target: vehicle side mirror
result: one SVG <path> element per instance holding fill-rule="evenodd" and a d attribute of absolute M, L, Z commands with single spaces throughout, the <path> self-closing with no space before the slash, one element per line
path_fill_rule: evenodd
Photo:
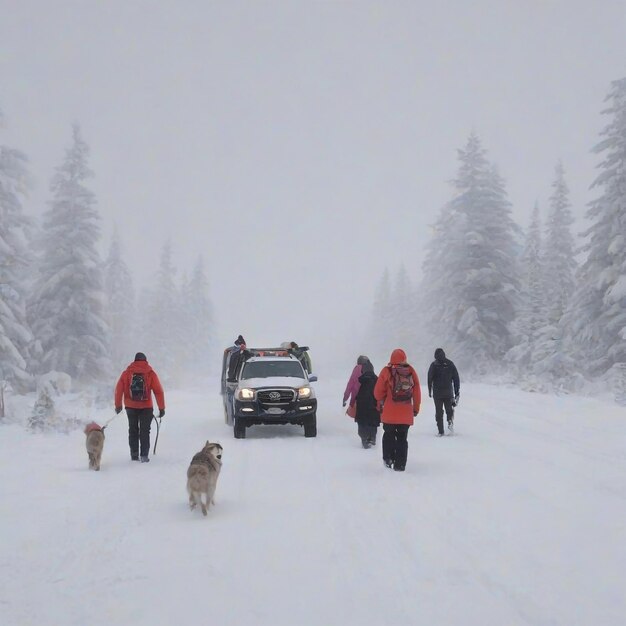
<path fill-rule="evenodd" d="M 315 382 L 319 379 L 318 378 L 316 375 L 312 374 L 308 376 L 309 383 L 310 382 Z"/>

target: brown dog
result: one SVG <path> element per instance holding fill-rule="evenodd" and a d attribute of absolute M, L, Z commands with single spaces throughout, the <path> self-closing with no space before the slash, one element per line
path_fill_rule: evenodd
<path fill-rule="evenodd" d="M 86 446 L 89 458 L 89 468 L 99 472 L 105 436 L 102 428 L 96 422 L 92 422 L 86 426 L 84 431 L 86 435 Z"/>

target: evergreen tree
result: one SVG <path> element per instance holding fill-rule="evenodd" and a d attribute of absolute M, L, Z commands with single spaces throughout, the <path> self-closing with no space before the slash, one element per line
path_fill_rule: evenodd
<path fill-rule="evenodd" d="M 389 270 L 386 267 L 377 286 L 372 311 L 371 327 L 370 331 L 371 343 L 375 351 L 375 355 L 385 356 L 390 351 L 390 347 L 393 342 L 393 334 L 392 327 L 393 323 L 392 314 L 392 290 Z"/>
<path fill-rule="evenodd" d="M 601 190 L 601 195 L 591 203 L 587 215 L 592 224 L 584 234 L 586 241 L 584 249 L 587 253 L 587 257 L 579 272 L 577 288 L 564 319 L 564 327 L 568 329 L 567 344 L 570 352 L 585 368 L 589 375 L 601 375 L 608 371 L 615 363 L 626 363 L 626 84 L 626 78 L 613 82 L 606 100 L 610 103 L 603 113 L 610 116 L 610 121 L 601 133 L 602 139 L 593 150 L 604 157 L 600 164 L 601 172 L 591 187 Z"/>
<path fill-rule="evenodd" d="M 389 315 L 391 322 L 391 335 L 392 345 L 390 349 L 401 347 L 407 350 L 413 343 L 415 335 L 414 327 L 415 321 L 413 317 L 413 292 L 410 280 L 404 264 L 402 264 L 397 273 L 390 304 L 391 304 Z"/>
<path fill-rule="evenodd" d="M 25 288 L 26 276 L 30 263 L 27 245 L 27 233 L 30 223 L 23 211 L 22 202 L 27 190 L 27 180 L 26 157 L 22 152 L 0 144 L 0 380 L 10 383 L 15 390 L 26 391 L 31 383 L 31 377 L 28 371 L 29 346 L 33 340 L 26 317 Z M 0 128 L 2 128 L 2 114 L 0 110 Z"/>
<path fill-rule="evenodd" d="M 115 372 L 127 364 L 137 350 L 135 332 L 135 306 L 133 278 L 127 265 L 122 258 L 120 238 L 116 228 L 113 236 L 109 252 L 104 268 L 104 288 L 106 299 L 107 321 L 110 327 L 111 359 Z"/>
<path fill-rule="evenodd" d="M 79 128 L 76 124 L 73 128 L 73 140 L 62 165 L 58 167 L 50 185 L 53 196 L 50 209 L 44 214 L 39 259 L 39 272 L 36 281 L 32 305 L 29 311 L 37 343 L 39 373 L 54 370 L 66 372 L 74 378 L 85 383 L 101 380 L 106 376 L 110 366 L 108 338 L 108 327 L 105 321 L 102 268 L 96 247 L 100 235 L 99 216 L 95 207 L 95 195 L 83 184 L 92 174 L 87 165 L 88 147 L 82 138 Z"/>
<path fill-rule="evenodd" d="M 209 373 L 212 356 L 216 353 L 214 344 L 214 332 L 213 307 L 209 295 L 209 289 L 202 258 L 198 258 L 191 279 L 182 290 L 186 319 L 185 328 L 187 332 L 189 350 L 186 362 L 187 367 L 200 374 L 205 374 Z"/>
<path fill-rule="evenodd" d="M 575 259 L 574 240 L 570 229 L 574 220 L 570 210 L 569 193 L 565 178 L 563 165 L 559 162 L 556 167 L 552 194 L 550 198 L 550 208 L 546 229 L 546 241 L 544 258 L 543 262 L 545 269 L 544 277 L 546 290 L 549 295 L 547 299 L 547 321 L 554 326 L 558 325 L 567 307 L 575 286 L 574 277 L 577 267 Z"/>
<path fill-rule="evenodd" d="M 507 355 L 507 360 L 516 367 L 518 377 L 527 375 L 532 368 L 534 352 L 536 348 L 540 333 L 545 323 L 545 308 L 542 257 L 542 243 L 539 207 L 536 203 L 532 213 L 531 223 L 526 234 L 524 250 L 521 258 L 520 281 L 521 286 L 520 295 L 520 304 L 517 317 L 513 326 L 516 344 Z"/>
<path fill-rule="evenodd" d="M 185 319 L 183 305 L 180 292 L 175 282 L 176 270 L 172 261 L 172 252 L 171 245 L 168 241 L 162 249 L 156 287 L 149 293 L 148 300 L 149 304 L 145 327 L 148 358 L 163 379 L 171 384 L 176 382 L 185 366 L 185 354 L 186 350 L 185 333 Z"/>
<path fill-rule="evenodd" d="M 514 318 L 519 290 L 516 261 L 518 228 L 512 220 L 503 180 L 488 162 L 478 137 L 472 133 L 464 150 L 459 150 L 460 168 L 454 184 L 455 196 L 441 211 L 424 265 L 424 286 L 430 305 L 429 326 L 437 343 L 447 347 L 466 371 L 482 374 L 495 369 L 512 343 L 510 325 Z"/>

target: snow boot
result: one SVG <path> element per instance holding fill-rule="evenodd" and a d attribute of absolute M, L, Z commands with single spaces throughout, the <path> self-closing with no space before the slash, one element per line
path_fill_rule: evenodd
<path fill-rule="evenodd" d="M 139 461 L 139 456 L 137 455 L 131 455 L 131 461 Z"/>
<path fill-rule="evenodd" d="M 451 435 L 452 434 L 454 433 L 454 425 L 453 420 L 449 420 L 448 423 L 448 429 Z"/>
<path fill-rule="evenodd" d="M 148 456 L 141 456 L 140 461 L 141 459 L 141 463 L 148 463 L 150 460 Z"/>
<path fill-rule="evenodd" d="M 392 460 L 390 459 L 383 459 L 384 463 L 384 465 L 388 468 L 393 469 L 393 467 L 394 465 Z"/>
<path fill-rule="evenodd" d="M 405 471 L 405 468 L 406 467 L 395 464 L 394 463 L 394 468 L 393 466 L 394 471 Z"/>

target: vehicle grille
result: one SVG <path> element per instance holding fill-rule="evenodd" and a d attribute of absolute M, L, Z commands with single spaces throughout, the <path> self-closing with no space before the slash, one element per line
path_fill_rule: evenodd
<path fill-rule="evenodd" d="M 275 406 L 285 404 L 289 404 L 295 400 L 295 391 L 288 389 L 265 389 L 257 392 L 258 401 L 264 404 Z"/>

